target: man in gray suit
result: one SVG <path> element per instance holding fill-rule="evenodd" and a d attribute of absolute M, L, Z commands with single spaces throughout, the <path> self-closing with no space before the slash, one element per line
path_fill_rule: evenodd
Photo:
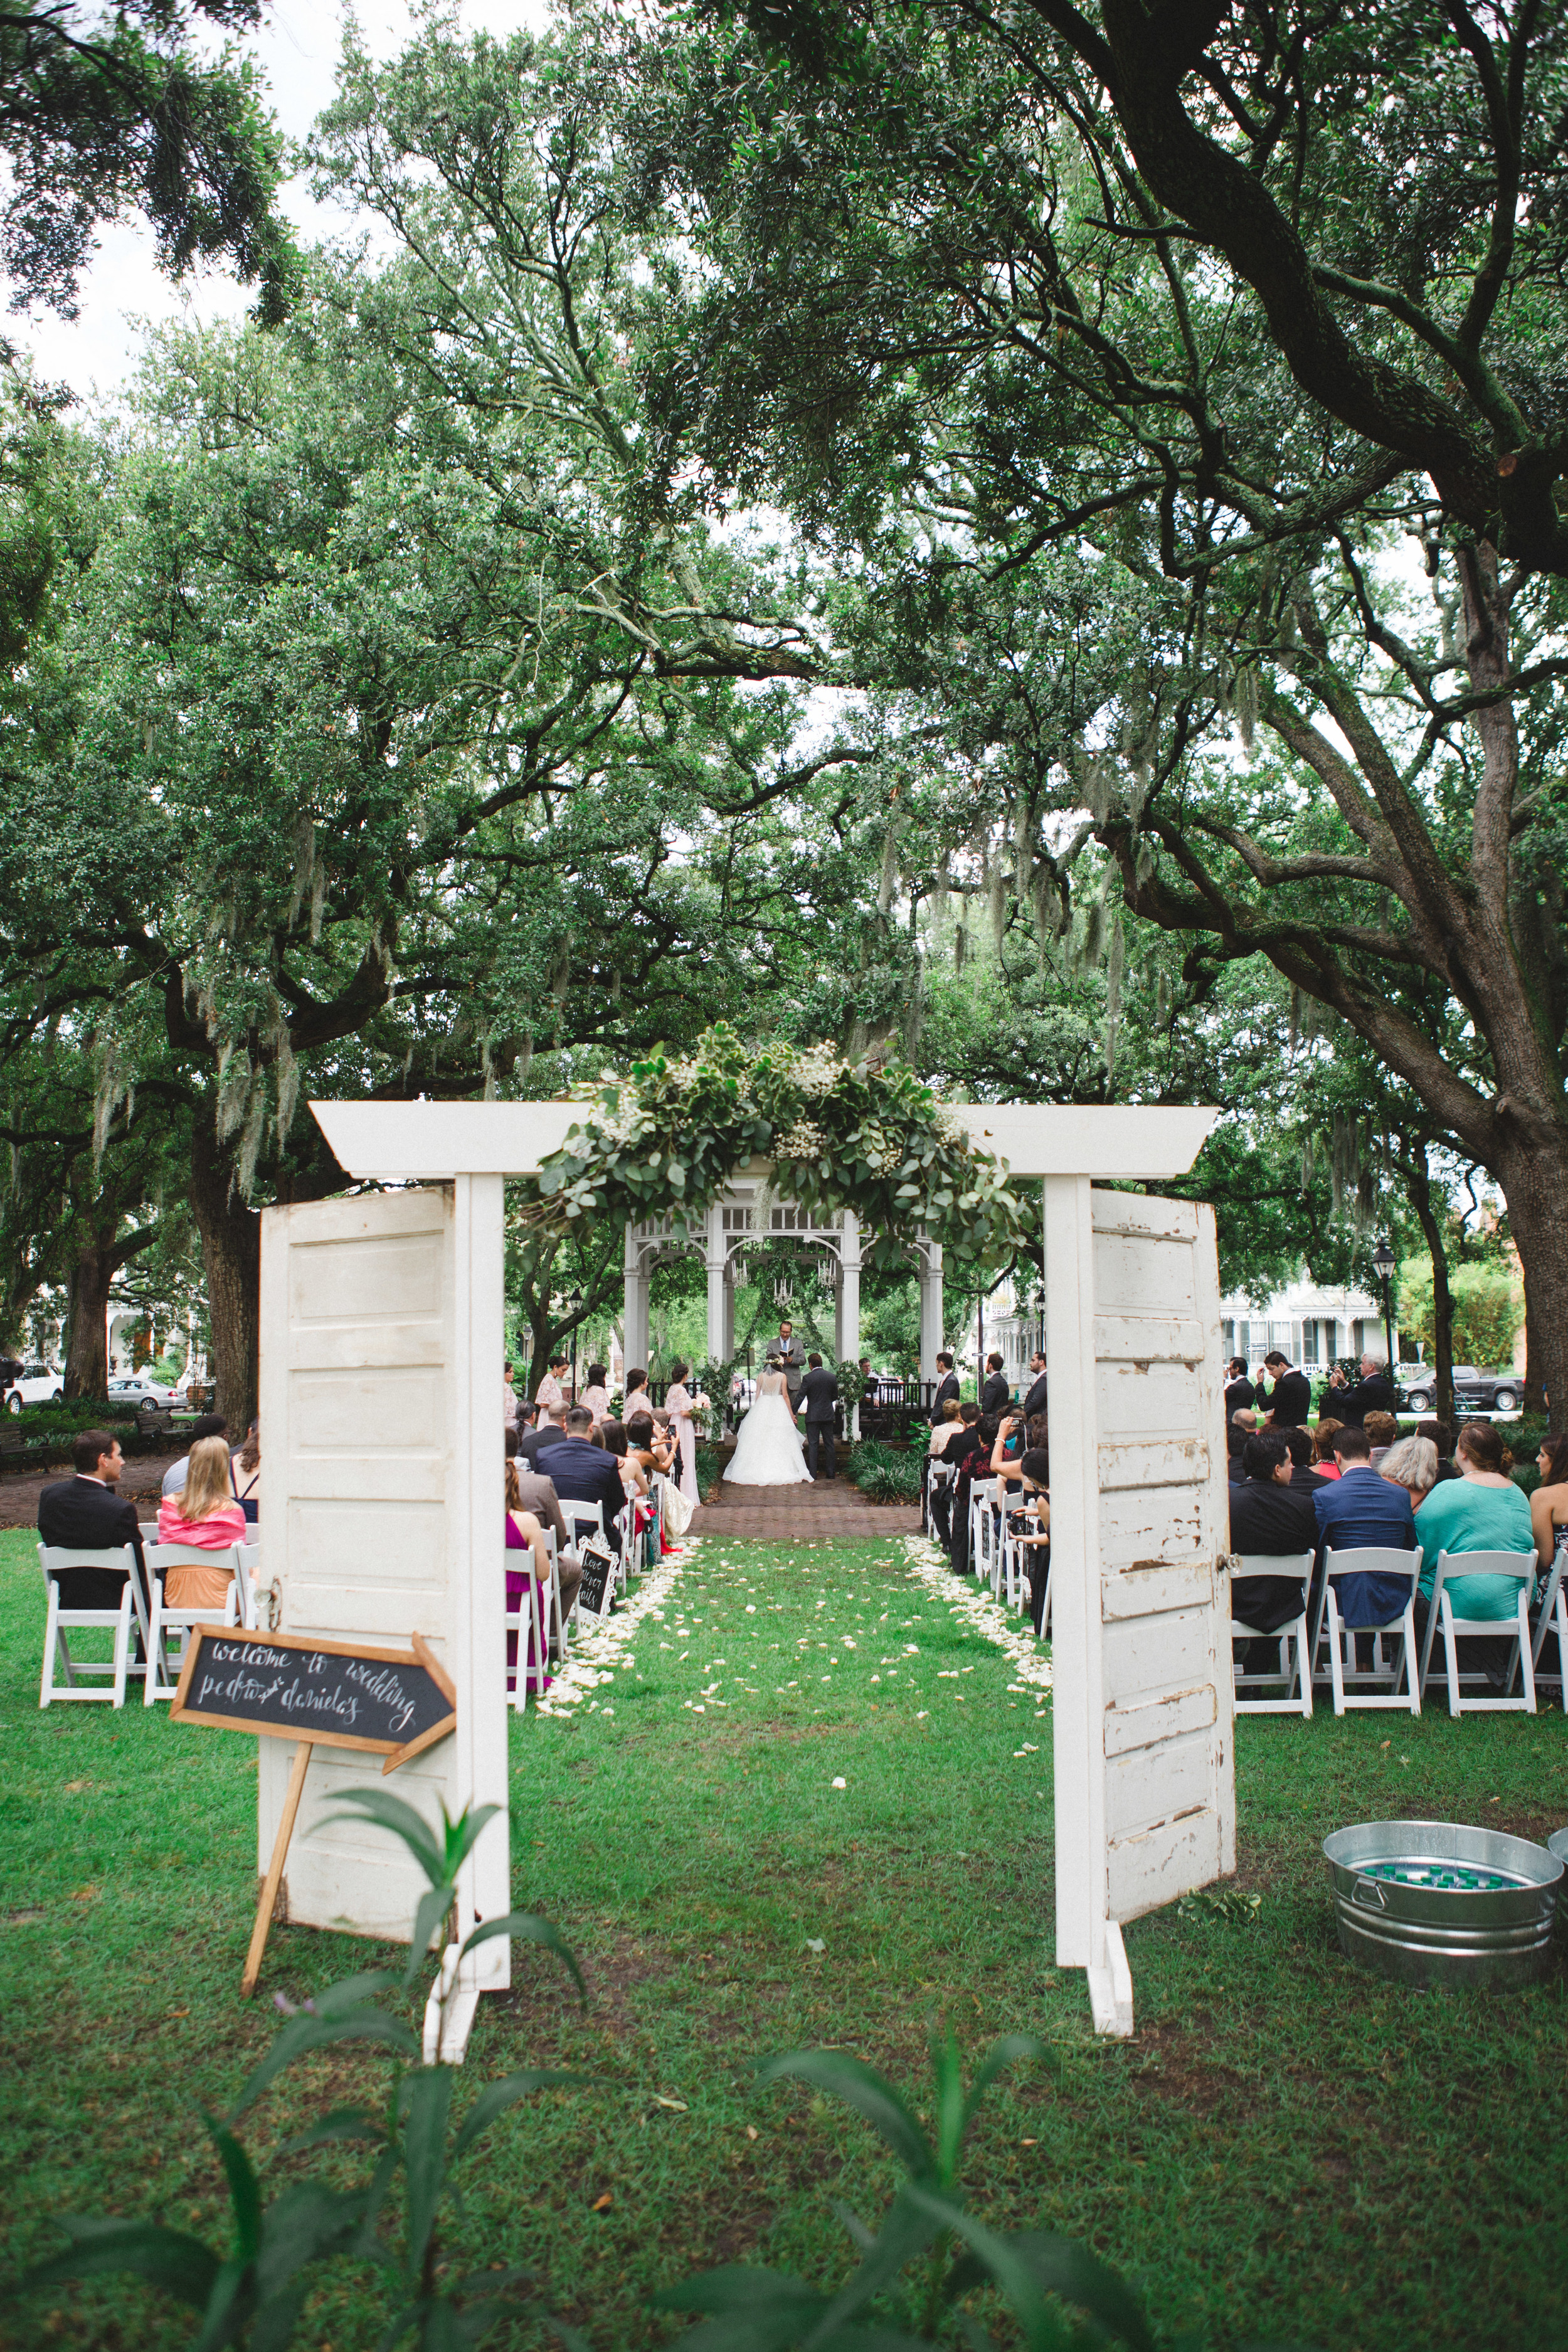
<path fill-rule="evenodd" d="M 822 1476 L 831 1480 L 836 1475 L 835 1433 L 835 1412 L 838 1392 L 836 1378 L 824 1368 L 821 1355 L 813 1352 L 802 1385 L 803 1401 L 805 1416 L 807 1467 L 814 1481 L 818 1475 L 819 1448 L 823 1456 Z"/>
<path fill-rule="evenodd" d="M 798 1409 L 805 1364 L 805 1352 L 803 1343 L 794 1334 L 792 1322 L 788 1318 L 781 1319 L 778 1335 L 764 1351 L 766 1357 L 777 1360 L 785 1375 L 792 1413 Z"/>

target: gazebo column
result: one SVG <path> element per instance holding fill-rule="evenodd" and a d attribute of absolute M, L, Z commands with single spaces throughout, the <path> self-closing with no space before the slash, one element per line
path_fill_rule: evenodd
<path fill-rule="evenodd" d="M 841 1276 L 837 1292 L 836 1325 L 837 1355 L 841 1362 L 857 1362 L 860 1349 L 860 1314 L 859 1286 L 861 1259 L 858 1221 L 854 1212 L 844 1210 L 840 1256 Z M 847 1434 L 852 1438 L 859 1437 L 858 1406 L 848 1417 Z"/>
<path fill-rule="evenodd" d="M 937 1378 L 936 1357 L 943 1345 L 944 1288 L 942 1245 L 928 1238 L 922 1238 L 920 1246 L 920 1367 L 922 1381 L 934 1382 Z"/>
<path fill-rule="evenodd" d="M 707 1352 L 710 1362 L 722 1360 L 726 1358 L 725 1337 L 725 1303 L 727 1256 L 722 1205 L 715 1202 L 706 1212 Z"/>
<path fill-rule="evenodd" d="M 646 1367 L 647 1363 L 648 1334 L 649 1279 L 632 1225 L 629 1222 L 626 1228 L 625 1262 L 624 1349 L 626 1367 Z"/>
<path fill-rule="evenodd" d="M 726 1362 L 732 1358 L 734 1351 L 736 1274 L 734 1259 L 728 1258 L 725 1265 L 723 1286 L 723 1312 L 721 1357 Z"/>

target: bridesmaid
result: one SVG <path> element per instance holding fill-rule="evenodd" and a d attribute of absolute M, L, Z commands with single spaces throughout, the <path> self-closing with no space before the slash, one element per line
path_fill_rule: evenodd
<path fill-rule="evenodd" d="M 682 1359 L 673 1364 L 671 1380 L 664 1406 L 679 1441 L 681 1471 L 678 1483 L 680 1494 L 695 1506 L 700 1500 L 696 1474 L 696 1444 L 695 1412 L 708 1402 L 700 1395 L 694 1397 L 685 1386 L 691 1367 Z"/>

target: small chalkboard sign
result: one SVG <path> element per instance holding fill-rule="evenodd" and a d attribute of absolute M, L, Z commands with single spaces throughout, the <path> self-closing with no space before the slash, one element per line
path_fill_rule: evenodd
<path fill-rule="evenodd" d="M 170 1719 L 381 1753 L 386 1773 L 451 1732 L 456 1723 L 454 1685 L 419 1634 L 409 1651 L 279 1633 L 268 1635 L 203 1624 L 192 1631 Z"/>
<path fill-rule="evenodd" d="M 263 1883 L 242 1980 L 242 1996 L 248 1998 L 255 1988 L 313 1748 L 317 1743 L 384 1754 L 384 1775 L 456 1729 L 456 1686 L 417 1633 L 407 1651 L 361 1643 L 201 1625 L 191 1630 L 170 1719 L 294 1740 L 298 1743 L 270 1863 Z"/>
<path fill-rule="evenodd" d="M 579 1547 L 579 1559 L 582 1579 L 578 1594 L 578 1610 L 602 1618 L 607 1615 L 613 1593 L 615 1558 L 602 1541 L 590 1538 Z"/>

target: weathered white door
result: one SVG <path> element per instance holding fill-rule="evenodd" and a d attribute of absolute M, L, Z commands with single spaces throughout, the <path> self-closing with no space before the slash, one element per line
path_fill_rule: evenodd
<path fill-rule="evenodd" d="M 428 1641 L 457 1685 L 457 1732 L 381 1781 L 381 1758 L 322 1748 L 314 1751 L 285 1874 L 287 1916 L 292 1921 L 405 1941 L 425 1882 L 401 1843 L 379 1828 L 322 1822 L 344 1789 L 380 1781 L 435 1821 L 468 1803 L 500 1802 L 503 1811 L 483 1833 L 459 1885 L 459 1930 L 510 1909 L 504 1646 L 501 1178 L 460 1176 L 452 1182 L 265 1212 L 261 1265 L 261 1582 L 280 1587 L 282 1631 L 405 1643 L 416 1631 Z M 258 1865 L 267 1868 L 294 1750 L 287 1741 L 259 1739 Z M 470 1964 L 476 1988 L 509 1982 L 509 1945 L 497 1937 Z"/>
<path fill-rule="evenodd" d="M 1235 1816 L 1228 1592 L 1223 1564 L 1228 1543 L 1217 1265 L 1213 1211 L 1202 1205 L 1094 1189 L 1083 1177 L 1046 1180 L 1047 1321 L 1051 1418 L 1058 1962 L 1089 1968 L 1098 2021 L 1131 2032 L 1131 1994 L 1118 1928 L 1124 1922 L 1235 1869 Z"/>

